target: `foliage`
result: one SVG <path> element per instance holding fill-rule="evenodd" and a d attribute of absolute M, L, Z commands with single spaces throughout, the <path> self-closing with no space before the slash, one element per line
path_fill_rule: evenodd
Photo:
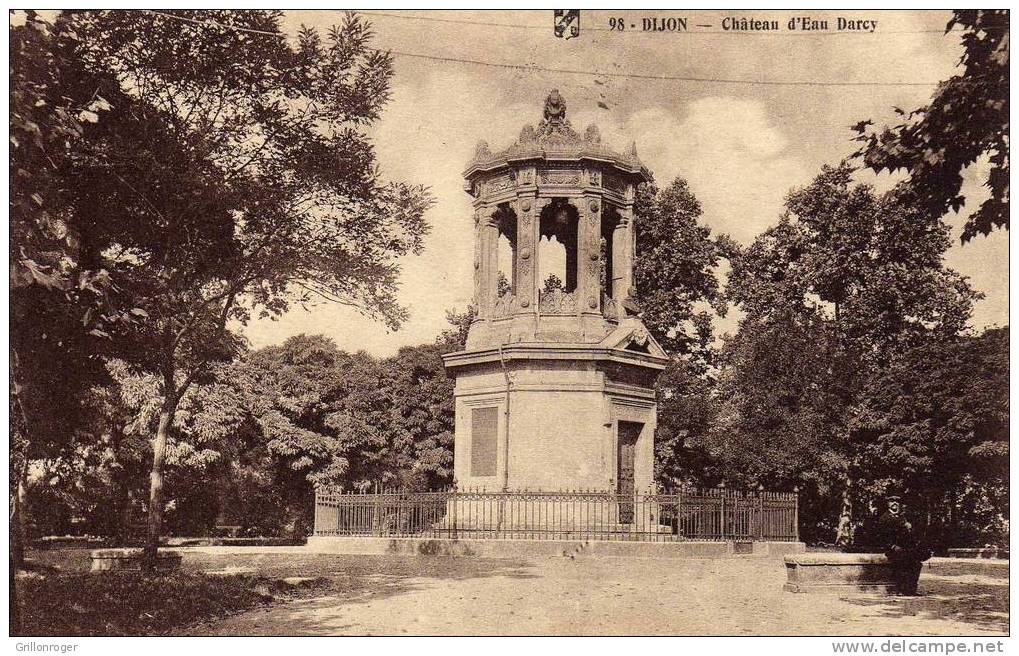
<path fill-rule="evenodd" d="M 671 488 L 681 484 L 715 485 L 722 479 L 715 457 L 706 450 L 706 436 L 717 419 L 718 403 L 714 396 L 715 379 L 704 374 L 696 364 L 687 359 L 671 358 L 666 368 L 658 377 L 655 387 L 658 407 L 655 443 L 655 480 Z"/>
<path fill-rule="evenodd" d="M 734 257 L 727 293 L 753 319 L 789 312 L 830 322 L 841 349 L 863 358 L 865 365 L 931 337 L 952 337 L 964 328 L 974 300 L 979 298 L 961 275 L 943 265 L 942 256 L 950 245 L 948 227 L 942 220 L 925 215 L 895 191 L 878 198 L 867 185 L 851 185 L 852 169 L 844 163 L 836 167 L 825 166 L 810 186 L 791 193 L 786 200 L 787 212 L 778 225 L 765 231 L 751 246 Z"/>
<path fill-rule="evenodd" d="M 712 360 L 712 312 L 724 317 L 726 307 L 715 272 L 728 239 L 711 240 L 709 229 L 700 224 L 701 206 L 683 179 L 677 178 L 666 188 L 660 191 L 652 182 L 638 187 L 634 208 L 636 239 L 636 257 L 633 265 L 634 285 L 631 293 L 645 325 L 671 357 L 667 369 L 656 381 L 659 417 L 656 439 L 655 479 L 662 483 L 704 482 L 713 478 L 702 443 L 705 432 L 712 422 L 716 406 L 711 395 L 714 381 L 709 368 Z"/>
<path fill-rule="evenodd" d="M 700 224 L 701 207 L 684 180 L 677 178 L 665 190 L 660 190 L 652 183 L 638 187 L 634 208 L 637 256 L 633 267 L 635 299 L 642 310 L 641 318 L 656 340 L 670 353 L 682 355 L 698 352 L 703 357 L 711 340 L 711 314 L 697 306 L 705 304 L 723 317 L 727 310 L 714 272 L 724 248 L 711 239 L 709 229 Z M 722 239 L 720 244 L 727 244 L 728 240 Z"/>
<path fill-rule="evenodd" d="M 364 353 L 348 354 L 324 337 L 302 335 L 248 354 L 215 370 L 215 382 L 190 388 L 180 402 L 167 450 L 168 494 L 165 501 L 167 529 L 177 535 L 205 535 L 217 522 L 240 526 L 247 534 L 290 535 L 308 532 L 314 484 L 341 485 L 349 489 L 384 483 L 431 490 L 452 482 L 453 380 L 447 377 L 440 356 L 449 348 L 442 343 L 403 348 L 391 358 L 379 359 Z M 112 384 L 92 391 L 96 419 L 77 448 L 42 463 L 29 492 L 29 510 L 37 532 L 125 536 L 147 484 L 146 465 L 152 454 L 148 438 L 160 415 L 158 377 L 130 373 L 123 363 L 111 363 Z"/>
<path fill-rule="evenodd" d="M 211 411 L 229 416 L 234 436 L 229 441 L 226 508 L 233 522 L 268 533 L 303 532 L 314 485 L 336 485 L 356 490 L 376 484 L 396 484 L 408 487 L 433 488 L 449 483 L 452 477 L 453 411 L 452 380 L 447 377 L 439 355 L 446 349 L 440 344 L 406 347 L 390 358 L 379 360 L 365 353 L 346 354 L 325 337 L 298 335 L 280 345 L 266 347 L 221 370 L 218 396 L 224 401 L 210 405 Z"/>
<path fill-rule="evenodd" d="M 499 270 L 497 278 L 497 296 L 501 297 L 506 295 L 512 293 L 512 286 L 505 274 Z"/>
<path fill-rule="evenodd" d="M 254 310 L 275 316 L 294 302 L 308 303 L 317 298 L 353 305 L 396 326 L 406 314 L 395 302 L 396 257 L 419 249 L 426 226 L 421 216 L 429 201 L 420 189 L 381 181 L 365 131 L 387 101 L 390 57 L 367 47 L 372 35 L 369 26 L 351 14 L 324 39 L 313 30 L 304 29 L 295 48 L 282 39 L 196 24 L 142 12 L 84 12 L 70 15 L 65 22 L 81 38 L 73 53 L 91 70 L 114 70 L 119 88 L 131 90 L 131 107 L 116 107 L 108 128 L 85 133 L 93 148 L 73 162 L 78 222 L 89 225 L 89 249 L 117 266 L 136 297 L 146 299 L 147 320 L 130 361 L 163 375 L 170 364 L 181 364 L 188 382 L 201 373 L 206 364 L 236 351 L 237 339 L 226 327 L 227 320 L 245 321 Z M 279 12 L 186 11 L 180 17 L 272 32 L 278 31 Z"/>
<path fill-rule="evenodd" d="M 926 527 L 930 539 L 939 546 L 959 546 L 948 542 L 966 533 L 958 525 L 964 518 L 957 511 L 975 487 L 989 493 L 993 511 L 983 514 L 983 536 L 994 536 L 1008 516 L 1008 416 L 1009 338 L 1007 328 L 989 330 L 977 337 L 964 337 L 950 342 L 920 346 L 903 353 L 869 382 L 852 422 L 852 438 L 857 454 L 854 473 L 868 485 L 861 491 L 876 499 L 889 495 L 900 496 L 916 524 Z"/>
<path fill-rule="evenodd" d="M 845 382 L 853 375 L 851 364 L 838 354 L 831 329 L 815 317 L 776 313 L 773 317 L 741 320 L 737 333 L 726 339 L 717 357 L 719 368 L 715 397 L 715 421 L 704 431 L 703 443 L 718 477 L 733 485 L 752 488 L 761 485 L 770 490 L 800 489 L 801 538 L 809 542 L 831 541 L 838 509 L 830 500 L 838 491 L 839 479 L 847 464 L 841 417 L 847 403 Z"/>
<path fill-rule="evenodd" d="M 725 344 L 725 363 L 719 397 L 725 400 L 720 421 L 713 433 L 714 451 L 731 454 L 730 467 L 753 480 L 796 482 L 826 497 L 839 489 L 849 499 L 848 469 L 854 455 L 848 432 L 852 406 L 859 400 L 865 383 L 895 354 L 914 347 L 951 340 L 964 329 L 976 297 L 963 277 L 943 265 L 942 257 L 949 244 L 947 225 L 909 205 L 899 189 L 879 198 L 866 185 L 851 185 L 852 168 L 844 164 L 824 168 L 812 184 L 787 196 L 787 214 L 746 248 L 733 252 L 727 294 L 746 314 L 736 335 Z M 846 535 L 849 509 L 845 506 L 840 537 Z M 817 498 L 816 508 L 830 508 L 832 504 Z"/>
<path fill-rule="evenodd" d="M 163 506 L 161 477 L 166 445 L 180 402 L 193 384 L 208 379 L 213 363 L 229 360 L 243 349 L 243 338 L 234 330 L 255 314 L 277 316 L 293 303 L 334 302 L 352 306 L 396 328 L 406 315 L 395 299 L 399 256 L 418 251 L 427 228 L 423 215 L 431 200 L 422 188 L 384 181 L 378 171 L 367 132 L 387 100 L 392 58 L 370 46 L 371 27 L 352 13 L 323 37 L 311 29 L 302 29 L 294 46 L 279 35 L 280 11 L 186 11 L 169 16 L 146 12 L 73 12 L 62 14 L 56 25 L 71 84 L 102 100 L 105 120 L 86 107 L 80 138 L 83 145 L 58 166 L 59 186 L 66 190 L 68 231 L 77 237 L 83 270 L 109 271 L 122 295 L 136 300 L 135 325 L 114 340 L 117 354 L 136 370 L 157 375 L 161 407 L 154 433 L 150 547 L 153 551 Z"/>
<path fill-rule="evenodd" d="M 822 484 L 843 464 L 838 454 L 839 446 L 832 433 L 839 419 L 830 412 L 844 405 L 845 400 L 839 398 L 838 377 L 833 362 L 835 355 L 831 338 L 820 321 L 799 321 L 788 314 L 766 320 L 741 322 L 738 332 L 726 341 L 719 356 L 720 370 L 717 395 L 722 401 L 716 430 L 712 431 L 711 452 L 727 480 L 753 487 L 762 484 L 769 489 L 789 489 L 812 478 Z"/>
<path fill-rule="evenodd" d="M 549 274 L 549 276 L 544 280 L 542 292 L 544 294 L 548 294 L 554 291 L 560 291 L 564 290 L 564 284 L 561 278 L 555 274 Z"/>
<path fill-rule="evenodd" d="M 962 27 L 962 73 L 941 82 L 928 105 L 908 113 L 896 107 L 904 122 L 891 128 L 885 126 L 879 134 L 868 129 L 872 121 L 863 121 L 854 127 L 864 145 L 858 153 L 868 167 L 876 171 L 906 169 L 910 174 L 908 191 L 925 214 L 942 217 L 950 209 L 958 212 L 966 200 L 960 194 L 963 170 L 985 156 L 990 158 L 990 170 L 986 183 L 991 195 L 967 220 L 962 237 L 965 242 L 979 234 L 988 234 L 996 227 L 1009 228 L 1009 17 L 1007 9 L 995 10 L 956 10 L 946 29 L 946 34 L 956 25 Z"/>
<path fill-rule="evenodd" d="M 101 355 L 108 346 L 105 338 L 136 318 L 137 310 L 127 310 L 115 289 L 109 269 L 91 269 L 82 262 L 81 239 L 70 220 L 70 202 L 61 172 L 66 163 L 84 148 L 83 135 L 87 123 L 105 120 L 109 105 L 93 86 L 78 85 L 76 63 L 66 56 L 66 44 L 76 37 L 60 32 L 32 11 L 27 11 L 24 24 L 10 29 L 11 42 L 9 247 L 11 320 L 10 324 L 12 452 L 32 458 L 48 457 L 65 447 L 74 430 L 88 420 L 82 402 L 91 385 L 104 379 Z M 11 467 L 12 475 L 23 467 Z"/>
<path fill-rule="evenodd" d="M 462 350 L 466 347 L 467 339 L 470 328 L 477 314 L 477 309 L 472 303 L 462 312 L 458 312 L 453 309 L 446 309 L 446 319 L 451 328 L 443 330 L 435 342 L 441 345 L 444 353 Z"/>
<path fill-rule="evenodd" d="M 454 401 L 453 394 L 454 380 L 447 376 L 441 357 L 445 350 L 440 344 L 401 348 L 396 355 L 385 361 L 388 371 L 387 386 L 391 395 L 390 434 L 392 453 L 389 464 L 390 470 L 395 471 L 401 486 L 410 489 L 435 489 L 453 482 Z"/>

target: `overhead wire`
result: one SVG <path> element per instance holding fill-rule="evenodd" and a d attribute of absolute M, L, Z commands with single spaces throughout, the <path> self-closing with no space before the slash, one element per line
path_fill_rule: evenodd
<path fill-rule="evenodd" d="M 542 66 L 534 64 L 518 64 L 412 52 L 395 49 L 374 48 L 373 50 L 388 53 L 395 56 L 447 63 L 488 67 L 510 70 L 567 75 L 579 75 L 600 78 L 611 78 L 658 81 L 674 81 L 696 83 L 759 86 L 838 87 L 936 87 L 939 82 L 897 81 L 833 81 L 744 79 L 643 73 L 600 71 Z M 141 10 L 150 14 L 176 20 L 237 31 L 288 39 L 288 34 L 231 25 L 211 20 L 201 20 L 154 10 Z"/>

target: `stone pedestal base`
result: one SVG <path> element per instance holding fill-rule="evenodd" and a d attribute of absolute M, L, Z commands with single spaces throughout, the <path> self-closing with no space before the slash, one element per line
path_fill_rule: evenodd
<path fill-rule="evenodd" d="M 94 550 L 90 553 L 91 561 L 91 571 L 141 570 L 143 549 L 104 549 Z M 156 569 L 160 571 L 168 571 L 180 568 L 182 558 L 180 552 L 158 551 Z"/>
<path fill-rule="evenodd" d="M 919 564 L 907 570 L 900 566 L 892 565 L 883 554 L 814 553 L 789 556 L 785 558 L 787 581 L 783 589 L 790 592 L 863 593 L 869 592 L 914 594 L 921 567 Z"/>
<path fill-rule="evenodd" d="M 447 367 L 456 371 L 456 436 L 454 452 L 454 474 L 459 490 L 531 492 L 536 491 L 646 493 L 653 479 L 654 433 L 657 418 L 653 380 L 664 364 L 664 358 L 625 350 L 586 344 L 512 344 L 500 349 L 459 352 L 445 356 Z M 616 517 L 603 517 L 606 523 L 617 523 Z"/>

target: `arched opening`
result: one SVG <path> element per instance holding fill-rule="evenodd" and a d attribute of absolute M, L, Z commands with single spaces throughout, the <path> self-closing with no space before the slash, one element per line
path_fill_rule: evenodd
<path fill-rule="evenodd" d="M 539 262 L 538 273 L 538 285 L 541 290 L 559 288 L 566 293 L 575 292 L 577 285 L 578 248 L 577 239 L 578 213 L 574 207 L 563 199 L 557 199 L 543 209 L 540 219 L 540 241 L 538 247 Z"/>
<path fill-rule="evenodd" d="M 543 293 L 548 293 L 556 289 L 563 291 L 565 286 L 566 252 L 565 246 L 554 237 L 542 237 L 538 247 L 538 260 L 539 264 L 538 281 L 539 290 Z"/>

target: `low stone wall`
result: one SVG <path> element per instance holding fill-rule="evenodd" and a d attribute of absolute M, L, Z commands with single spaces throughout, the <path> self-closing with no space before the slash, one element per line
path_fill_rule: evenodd
<path fill-rule="evenodd" d="M 837 593 L 856 592 L 902 592 L 903 573 L 901 569 L 892 566 L 885 555 L 873 553 L 811 553 L 786 556 L 787 582 L 783 589 L 792 592 L 833 592 Z"/>
<path fill-rule="evenodd" d="M 307 551 L 321 553 L 378 555 L 389 554 L 463 556 L 494 558 L 537 557 L 591 557 L 610 556 L 645 558 L 718 558 L 734 555 L 732 542 L 694 541 L 660 542 L 614 541 L 479 539 L 457 539 L 401 538 L 348 536 L 313 536 L 308 539 Z M 801 553 L 806 549 L 802 542 L 760 542 L 755 544 L 751 556 L 780 557 L 790 553 Z"/>
<path fill-rule="evenodd" d="M 121 549 L 100 549 L 94 550 L 90 553 L 91 561 L 91 571 L 140 570 L 143 550 L 134 548 L 123 548 Z M 159 550 L 157 557 L 156 569 L 166 571 L 180 568 L 182 557 L 180 553 L 172 551 Z"/>
<path fill-rule="evenodd" d="M 163 539 L 162 544 L 172 547 L 217 546 L 298 546 L 305 544 L 305 539 L 293 538 L 261 537 L 172 537 Z"/>
<path fill-rule="evenodd" d="M 993 547 L 973 548 L 951 548 L 947 550 L 948 557 L 961 558 L 1001 559 L 1009 559 L 1009 552 L 1008 548 Z"/>

